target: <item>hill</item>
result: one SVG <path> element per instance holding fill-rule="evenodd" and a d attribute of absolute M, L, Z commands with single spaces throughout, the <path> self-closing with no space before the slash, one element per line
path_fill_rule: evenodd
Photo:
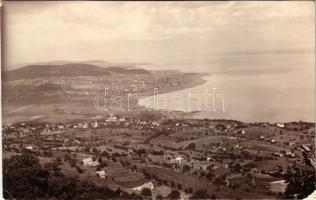
<path fill-rule="evenodd" d="M 151 65 L 151 63 L 137 62 L 124 62 L 120 63 L 116 62 L 111 62 L 103 60 L 87 60 L 79 61 L 61 60 L 56 60 L 54 61 L 39 62 L 33 63 L 28 63 L 20 64 L 12 66 L 11 67 L 12 70 L 21 68 L 25 66 L 32 65 L 62 65 L 74 63 L 87 64 L 95 65 L 101 67 L 105 68 L 114 66 L 124 68 L 134 68 L 137 66 L 147 65 Z"/>
<path fill-rule="evenodd" d="M 8 71 L 4 71 L 4 79 L 9 81 L 23 79 L 28 79 L 48 77 L 73 76 L 103 76 L 108 75 L 112 73 L 123 74 L 151 74 L 147 70 L 134 68 L 129 69 L 115 66 L 105 68 L 95 65 L 91 64 L 79 63 L 70 63 L 66 64 L 58 65 L 50 64 L 28 65 L 18 69 Z"/>

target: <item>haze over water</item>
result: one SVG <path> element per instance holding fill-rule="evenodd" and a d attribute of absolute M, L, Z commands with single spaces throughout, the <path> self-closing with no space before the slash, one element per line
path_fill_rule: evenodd
<path fill-rule="evenodd" d="M 262 52 L 258 53 L 226 54 L 201 56 L 195 57 L 189 62 L 185 63 L 185 58 L 176 67 L 176 62 L 167 67 L 176 69 L 194 72 L 207 72 L 211 75 L 204 77 L 207 83 L 195 87 L 169 93 L 159 95 L 155 98 L 159 101 L 154 103 L 155 97 L 149 97 L 141 100 L 139 104 L 156 109 L 163 109 L 189 111 L 202 111 L 194 114 L 195 118 L 221 118 L 239 120 L 249 122 L 272 122 L 305 121 L 314 122 L 315 115 L 314 78 L 314 54 L 306 52 L 299 53 L 297 52 L 276 52 L 272 53 Z M 212 93 L 212 88 L 216 88 L 215 94 L 222 94 L 224 99 L 226 112 L 222 108 L 222 99 L 218 97 L 212 103 L 212 98 L 207 102 L 203 99 L 203 95 Z M 216 107 L 216 111 L 211 110 L 213 103 Z M 197 103 L 198 99 L 200 100 L 200 104 Z"/>

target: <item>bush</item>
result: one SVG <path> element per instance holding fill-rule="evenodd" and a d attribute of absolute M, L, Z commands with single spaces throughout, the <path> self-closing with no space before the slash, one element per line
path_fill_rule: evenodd
<path fill-rule="evenodd" d="M 163 198 L 164 197 L 160 194 L 159 193 L 156 197 L 156 200 L 162 200 Z"/>
<path fill-rule="evenodd" d="M 210 197 L 207 192 L 206 190 L 198 190 L 188 199 L 210 199 Z"/>
<path fill-rule="evenodd" d="M 151 190 L 148 188 L 143 188 L 141 191 L 141 195 L 142 195 L 147 197 L 152 195 Z"/>
<path fill-rule="evenodd" d="M 180 199 L 180 192 L 176 190 L 172 190 L 168 196 L 168 198 L 173 199 Z"/>
<path fill-rule="evenodd" d="M 196 147 L 195 143 L 190 143 L 186 148 L 190 150 L 194 150 Z"/>

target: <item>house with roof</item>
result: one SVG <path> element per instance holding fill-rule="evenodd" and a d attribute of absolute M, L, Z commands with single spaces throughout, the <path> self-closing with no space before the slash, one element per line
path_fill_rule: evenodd
<path fill-rule="evenodd" d="M 32 150 L 33 150 L 33 147 L 32 146 L 28 146 L 26 147 L 25 148 L 25 149 Z"/>
<path fill-rule="evenodd" d="M 87 158 L 86 158 L 82 160 L 84 166 L 90 166 L 94 167 L 99 165 L 100 163 L 98 161 L 94 161 L 91 157 Z"/>
<path fill-rule="evenodd" d="M 104 179 L 106 177 L 104 176 L 108 176 L 107 175 L 104 170 L 100 170 L 102 171 L 96 171 L 96 173 L 100 178 Z"/>

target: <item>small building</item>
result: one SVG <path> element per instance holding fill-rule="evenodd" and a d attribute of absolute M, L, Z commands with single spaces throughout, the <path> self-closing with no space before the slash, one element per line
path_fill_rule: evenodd
<path fill-rule="evenodd" d="M 125 122 L 126 121 L 125 118 L 119 118 L 120 123 L 121 122 Z"/>
<path fill-rule="evenodd" d="M 33 150 L 33 147 L 32 146 L 28 146 L 26 147 L 25 148 L 25 149 L 32 150 Z"/>
<path fill-rule="evenodd" d="M 141 121 L 137 124 L 143 125 L 147 125 L 147 122 L 145 121 Z"/>
<path fill-rule="evenodd" d="M 293 153 L 291 152 L 286 152 L 285 155 L 286 157 L 293 158 L 297 156 Z"/>
<path fill-rule="evenodd" d="M 87 129 L 88 127 L 88 123 L 84 123 L 84 126 L 83 124 L 82 128 Z"/>
<path fill-rule="evenodd" d="M 175 158 L 175 163 L 182 163 L 183 159 L 183 158 L 179 156 Z"/>
<path fill-rule="evenodd" d="M 141 191 L 146 188 L 152 190 L 154 189 L 154 184 L 150 181 L 148 182 L 147 182 L 139 186 L 133 187 L 132 189 L 136 191 Z"/>
<path fill-rule="evenodd" d="M 276 157 L 283 157 L 283 154 L 278 152 L 273 152 L 272 155 Z"/>
<path fill-rule="evenodd" d="M 61 129 L 59 130 L 64 129 L 64 125 L 57 125 L 58 129 Z"/>
<path fill-rule="evenodd" d="M 82 160 L 84 166 L 90 166 L 95 167 L 99 165 L 99 162 L 97 161 L 92 161 L 94 160 L 90 157 L 88 158 L 86 158 Z"/>
<path fill-rule="evenodd" d="M 111 116 L 113 117 L 110 117 L 105 121 L 110 122 L 116 122 L 117 121 L 117 117 L 115 116 Z"/>
<path fill-rule="evenodd" d="M 107 174 L 106 174 L 104 170 L 100 170 L 102 171 L 96 171 L 96 174 L 100 176 L 100 178 L 104 179 Z"/>
<path fill-rule="evenodd" d="M 280 128 L 284 128 L 285 126 L 285 124 L 283 123 L 277 123 L 276 126 Z"/>
<path fill-rule="evenodd" d="M 160 124 L 158 122 L 154 121 L 151 123 L 153 126 L 160 126 Z"/>
<path fill-rule="evenodd" d="M 215 158 L 207 157 L 207 161 L 210 162 L 210 161 L 215 162 L 217 160 L 213 159 Z"/>
<path fill-rule="evenodd" d="M 93 128 L 98 128 L 99 126 L 97 121 L 95 121 L 93 125 Z"/>
<path fill-rule="evenodd" d="M 295 141 L 291 141 L 290 143 L 289 141 L 289 146 L 292 146 L 296 144 L 296 142 Z"/>

